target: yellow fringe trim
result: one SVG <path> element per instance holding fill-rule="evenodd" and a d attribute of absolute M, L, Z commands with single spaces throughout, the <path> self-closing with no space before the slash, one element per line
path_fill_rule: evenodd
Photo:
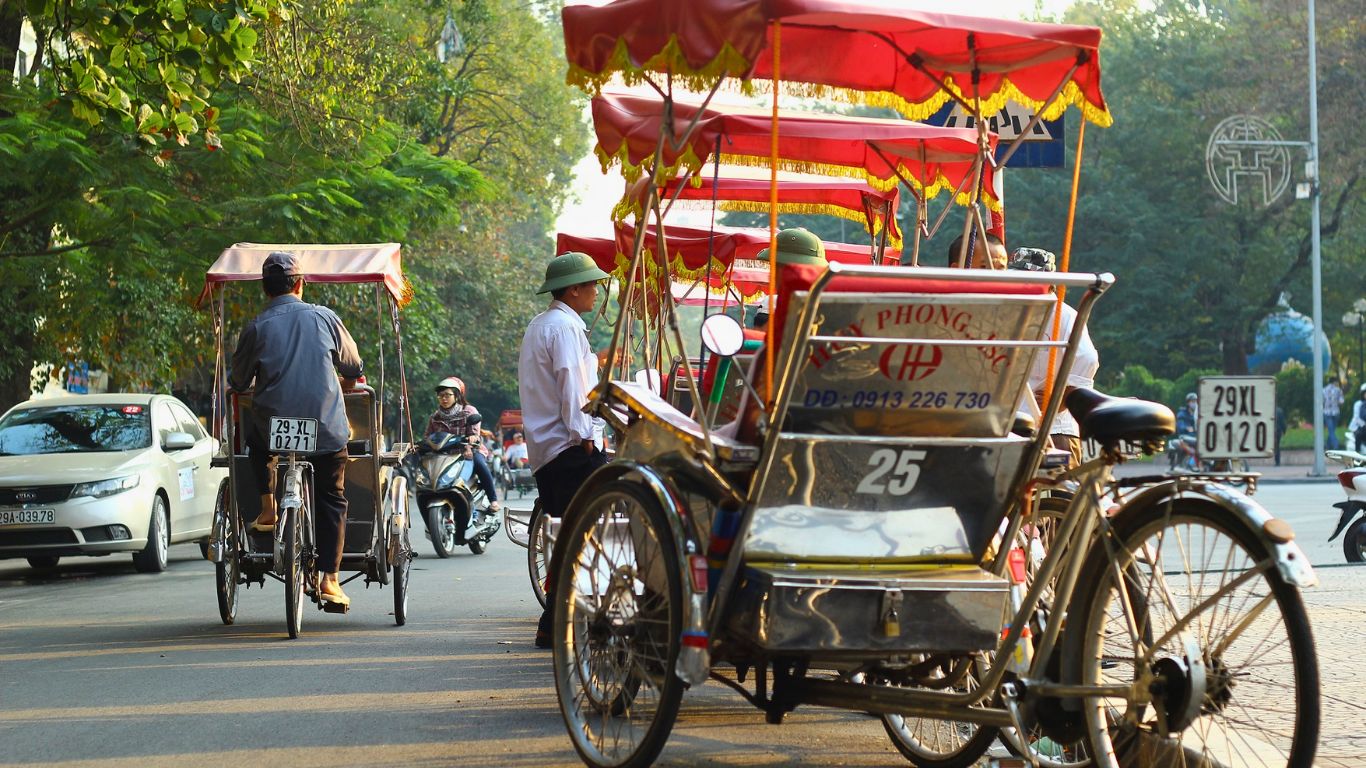
<path fill-rule="evenodd" d="M 779 159 L 778 169 L 823 175 L 855 178 L 868 182 L 874 189 L 884 192 L 894 188 L 902 182 L 896 177 L 882 179 L 871 176 L 863 168 L 811 162 Z M 928 186 L 916 177 L 908 167 L 898 164 L 898 170 L 912 183 L 913 189 L 926 199 L 932 199 L 944 190 L 952 190 L 957 187 L 941 174 Z M 723 154 L 721 156 L 721 163 L 764 168 L 770 167 L 770 158 Z M 988 190 L 983 200 L 991 210 L 1000 212 L 1001 205 Z M 954 199 L 957 204 L 965 206 L 971 202 L 970 190 L 965 190 L 956 194 Z"/>
<path fill-rule="evenodd" d="M 912 102 L 893 92 L 881 91 L 861 91 L 818 84 L 785 81 L 780 85 L 783 93 L 804 98 L 828 99 L 850 104 L 893 109 L 906 120 L 922 121 L 938 112 L 952 96 L 941 89 L 925 102 Z M 1110 127 L 1114 119 L 1108 110 L 1088 101 L 1075 81 L 1069 81 L 1056 99 L 1043 114 L 1044 120 L 1054 120 L 1061 116 L 1069 106 L 1077 106 L 1086 120 L 1100 127 Z M 1009 99 L 1037 111 L 1045 102 L 1026 95 L 1006 76 L 997 91 L 982 100 L 982 114 L 998 113 Z M 772 92 L 772 81 L 755 79 L 746 84 L 747 91 Z M 951 76 L 945 78 L 946 85 L 966 101 L 971 102 L 970 90 L 965 93 Z"/>
<path fill-rule="evenodd" d="M 728 268 L 719 262 L 715 262 L 710 271 L 713 278 L 726 280 L 721 287 L 706 286 L 704 290 L 710 291 L 713 296 L 724 297 L 727 288 L 733 288 L 740 294 L 743 301 L 748 302 L 767 294 L 763 288 L 747 294 L 742 294 L 732 281 L 728 279 Z M 707 272 L 709 267 L 690 268 L 685 265 L 680 254 L 676 254 L 667 260 L 667 267 L 671 281 L 700 281 Z M 643 250 L 643 257 L 646 280 L 650 282 L 658 281 L 661 277 L 659 261 L 652 249 L 646 246 Z M 631 260 L 628 254 L 618 252 L 615 256 L 615 265 L 611 275 L 619 280 L 625 281 Z"/>
<path fill-rule="evenodd" d="M 779 202 L 778 211 L 783 214 L 815 214 L 836 216 L 866 226 L 866 221 L 863 212 L 832 204 L 804 203 L 785 203 Z M 768 203 L 760 201 L 723 201 L 718 203 L 720 210 L 758 213 L 768 213 Z M 877 236 L 883 230 L 883 219 L 879 217 L 874 219 L 873 236 Z M 888 245 L 899 250 L 903 244 L 902 238 L 889 236 Z"/>
<path fill-rule="evenodd" d="M 597 96 L 603 86 L 618 75 L 628 86 L 650 81 L 650 73 L 668 73 L 675 84 L 694 91 L 705 92 L 711 89 L 718 78 L 737 77 L 737 73 L 748 72 L 753 64 L 726 42 L 714 58 L 699 69 L 693 69 L 689 65 L 676 35 L 671 35 L 667 43 L 659 52 L 642 64 L 637 65 L 632 60 L 624 38 L 619 38 L 605 67 L 599 72 L 590 72 L 570 63 L 565 83 Z"/>

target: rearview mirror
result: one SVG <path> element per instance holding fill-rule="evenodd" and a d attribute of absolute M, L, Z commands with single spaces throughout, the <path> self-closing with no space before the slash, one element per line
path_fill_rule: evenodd
<path fill-rule="evenodd" d="M 701 332 L 702 343 L 707 350 L 716 355 L 723 357 L 732 357 L 740 351 L 744 342 L 744 332 L 738 321 L 728 315 L 716 314 L 709 317 L 702 323 Z"/>
<path fill-rule="evenodd" d="M 162 441 L 162 447 L 166 450 L 182 450 L 194 447 L 196 441 L 193 436 L 185 432 L 179 431 L 174 431 L 167 434 Z"/>

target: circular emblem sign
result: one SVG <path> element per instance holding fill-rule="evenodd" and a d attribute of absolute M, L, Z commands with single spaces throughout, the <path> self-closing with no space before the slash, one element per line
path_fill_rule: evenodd
<path fill-rule="evenodd" d="M 1285 191 L 1290 179 L 1290 158 L 1286 147 L 1270 144 L 1283 140 L 1275 128 L 1265 120 L 1249 115 L 1237 115 L 1224 119 L 1212 132 L 1205 152 L 1207 172 L 1218 197 L 1231 204 L 1237 205 L 1241 197 L 1259 202 L 1263 206 L 1269 205 Z"/>

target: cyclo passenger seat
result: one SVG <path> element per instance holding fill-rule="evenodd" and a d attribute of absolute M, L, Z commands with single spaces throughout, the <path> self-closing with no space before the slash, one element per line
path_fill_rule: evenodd
<path fill-rule="evenodd" d="M 856 276 L 834 263 L 828 282 L 819 287 L 825 268 L 784 264 L 766 354 L 774 354 L 776 408 L 769 421 L 751 496 L 752 518 L 743 542 L 743 564 L 731 618 L 736 637 L 752 637 L 768 652 L 849 658 L 903 651 L 971 651 L 995 648 L 1010 584 L 983 567 L 994 551 L 993 540 L 1033 469 L 1024 465 L 1034 442 L 1011 431 L 1048 312 L 1055 299 L 1044 283 L 1012 274 L 940 269 L 858 268 Z"/>

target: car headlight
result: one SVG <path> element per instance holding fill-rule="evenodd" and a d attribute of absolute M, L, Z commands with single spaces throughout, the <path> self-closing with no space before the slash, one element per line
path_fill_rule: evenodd
<path fill-rule="evenodd" d="M 72 497 L 90 496 L 96 498 L 101 498 L 117 494 L 137 487 L 140 483 L 140 476 L 135 474 L 127 476 L 100 481 L 77 484 L 72 492 Z"/>

